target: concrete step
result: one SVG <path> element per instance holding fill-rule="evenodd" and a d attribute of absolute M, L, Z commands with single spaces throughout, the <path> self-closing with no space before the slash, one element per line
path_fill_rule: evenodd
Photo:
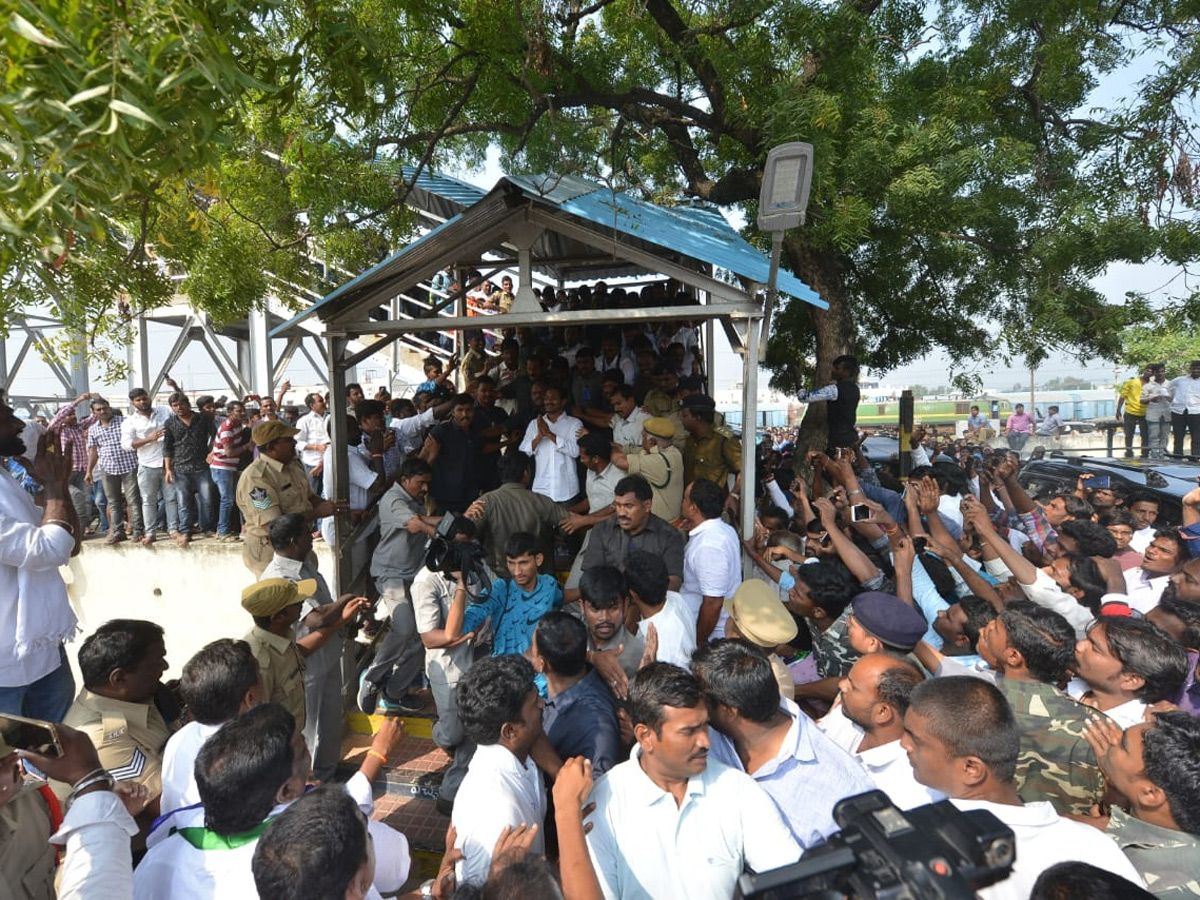
<path fill-rule="evenodd" d="M 403 833 L 408 840 L 412 857 L 412 874 L 405 890 L 413 889 L 426 879 L 434 877 L 445 849 L 445 835 L 451 819 L 437 810 L 436 803 L 442 776 L 450 763 L 450 757 L 432 741 L 431 730 L 435 716 L 430 702 L 426 712 L 400 716 L 406 733 L 382 777 L 374 783 L 375 809 L 372 818 L 383 822 Z M 343 741 L 343 759 L 338 777 L 349 777 L 359 766 L 383 717 L 354 712 L 347 716 L 347 734 Z"/>

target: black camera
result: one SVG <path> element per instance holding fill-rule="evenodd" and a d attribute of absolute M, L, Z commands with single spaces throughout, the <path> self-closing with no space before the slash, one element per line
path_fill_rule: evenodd
<path fill-rule="evenodd" d="M 474 524 L 471 520 L 448 512 L 443 516 L 426 548 L 425 563 L 427 568 L 453 580 L 456 573 L 461 573 L 467 584 L 478 585 L 482 590 L 490 587 L 492 576 L 482 546 L 474 540 L 475 532 Z M 466 537 L 470 540 L 456 540 L 460 536 Z"/>
<path fill-rule="evenodd" d="M 876 790 L 844 799 L 836 805 L 833 816 L 842 829 L 821 846 L 807 852 L 799 862 L 760 874 L 743 874 L 738 882 L 734 900 L 788 900 L 792 898 L 851 898 L 890 900 L 972 900 L 977 889 L 1009 876 L 1015 856 L 1014 832 L 987 810 L 960 811 L 948 800 L 906 811 L 898 809 L 884 792 Z"/>

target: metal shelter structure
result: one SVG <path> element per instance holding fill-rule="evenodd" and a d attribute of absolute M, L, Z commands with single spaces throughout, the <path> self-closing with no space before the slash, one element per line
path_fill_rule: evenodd
<path fill-rule="evenodd" d="M 323 326 L 329 378 L 335 498 L 348 498 L 345 416 L 346 374 L 351 367 L 403 337 L 426 331 L 476 329 L 487 321 L 504 327 L 647 323 L 678 319 L 719 322 L 743 361 L 743 484 L 754 484 L 757 373 L 764 311 L 760 292 L 768 279 L 769 260 L 733 230 L 715 208 L 689 205 L 662 207 L 576 176 L 505 176 L 487 194 L 453 179 L 424 174 L 416 182 L 418 196 L 413 198 L 432 222 L 446 218 L 431 231 L 270 332 L 271 337 L 291 338 L 318 319 Z M 534 271 L 561 283 L 652 274 L 673 278 L 695 293 L 696 305 L 545 312 L 531 289 Z M 467 273 L 473 270 L 491 273 L 517 266 L 518 288 L 511 311 L 498 320 L 466 316 Z M 447 267 L 458 272 L 457 288 L 417 317 L 396 317 L 400 299 Z M 814 291 L 790 273 L 779 272 L 779 290 L 806 303 L 827 307 Z M 350 537 L 341 521 L 336 557 L 339 591 L 346 590 L 359 574 L 346 571 Z M 753 535 L 753 502 L 742 504 L 742 535 Z M 446 316 L 443 310 L 457 304 L 457 315 Z"/>

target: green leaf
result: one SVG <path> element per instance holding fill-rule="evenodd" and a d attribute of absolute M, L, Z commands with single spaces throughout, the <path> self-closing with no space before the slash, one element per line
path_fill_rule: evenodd
<path fill-rule="evenodd" d="M 167 130 L 165 124 L 159 119 L 146 112 L 136 105 L 117 99 L 112 99 L 109 104 L 109 108 L 116 113 L 124 114 L 153 125 L 163 130 Z"/>
<path fill-rule="evenodd" d="M 61 182 L 52 187 L 47 191 L 27 210 L 22 215 L 23 220 L 28 220 L 33 217 L 36 213 L 49 204 L 62 188 L 65 184 Z"/>
<path fill-rule="evenodd" d="M 109 93 L 113 90 L 113 85 L 101 85 L 81 91 L 73 95 L 65 104 L 70 107 Z"/>
<path fill-rule="evenodd" d="M 10 21 L 10 28 L 18 35 L 31 42 L 42 46 L 59 49 L 67 49 L 66 45 L 52 38 L 41 31 L 25 18 L 14 12 Z"/>

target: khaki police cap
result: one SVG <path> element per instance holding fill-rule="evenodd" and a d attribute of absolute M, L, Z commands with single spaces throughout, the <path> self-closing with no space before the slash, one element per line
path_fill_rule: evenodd
<path fill-rule="evenodd" d="M 643 430 L 648 433 L 656 437 L 667 439 L 671 439 L 675 437 L 676 431 L 675 425 L 670 419 L 662 417 L 651 417 L 643 422 Z"/>
<path fill-rule="evenodd" d="M 299 603 L 313 595 L 318 587 L 315 579 L 309 579 L 293 582 L 285 578 L 270 578 L 255 583 L 243 589 L 241 601 L 243 608 L 253 616 L 269 617 L 291 605 Z"/>
<path fill-rule="evenodd" d="M 769 648 L 785 643 L 795 637 L 798 629 L 795 621 L 774 590 L 768 583 L 760 579 L 753 578 L 744 582 L 738 589 L 733 598 L 725 602 L 724 609 L 733 620 L 740 634 L 752 643 Z"/>
<path fill-rule="evenodd" d="M 256 446 L 261 447 L 280 437 L 293 437 L 299 433 L 299 429 L 293 428 L 278 420 L 269 420 L 257 424 L 252 431 L 252 440 Z"/>

